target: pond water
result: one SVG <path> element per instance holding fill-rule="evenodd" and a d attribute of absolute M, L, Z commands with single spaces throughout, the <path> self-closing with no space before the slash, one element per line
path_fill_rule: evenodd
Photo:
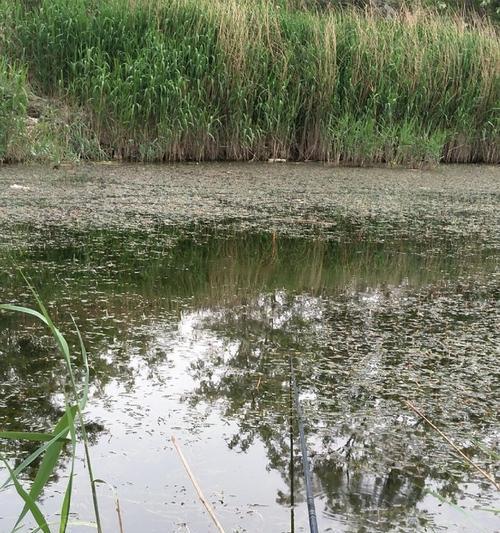
<path fill-rule="evenodd" d="M 296 420 L 290 425 L 289 364 L 293 359 L 303 408 L 320 531 L 500 531 L 500 495 L 493 485 L 465 463 L 440 436 L 409 409 L 404 401 L 413 402 L 473 460 L 498 478 L 500 438 L 499 302 L 500 172 L 490 167 L 449 167 L 432 171 L 330 169 L 324 166 L 204 165 L 164 167 L 96 166 L 54 170 L 26 167 L 0 169 L 0 301 L 34 306 L 19 269 L 30 278 L 68 339 L 76 346 L 72 315 L 81 329 L 91 359 L 91 394 L 86 415 L 95 475 L 117 488 L 126 532 L 207 532 L 216 530 L 199 501 L 170 438 L 174 435 L 226 531 L 276 532 L 309 531 Z M 46 332 L 29 318 L 3 313 L 0 317 L 0 430 L 50 431 L 64 409 L 65 368 Z M 94 517 L 82 449 L 79 453 L 71 518 L 87 522 Z M 70 466 L 67 453 L 42 500 L 42 509 L 55 521 Z M 0 531 L 10 531 L 22 506 L 14 490 L 0 492 Z M 104 484 L 98 490 L 105 532 L 118 531 L 113 492 Z M 33 444 L 3 441 L 0 449 L 13 465 L 33 451 Z M 23 478 L 27 484 L 36 471 L 33 467 Z"/>

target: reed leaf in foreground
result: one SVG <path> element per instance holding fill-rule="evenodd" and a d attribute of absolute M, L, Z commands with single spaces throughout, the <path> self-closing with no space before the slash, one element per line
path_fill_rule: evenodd
<path fill-rule="evenodd" d="M 7 461 L 3 460 L 9 472 L 9 478 L 1 485 L 2 489 L 13 483 L 18 493 L 25 503 L 14 527 L 15 530 L 21 523 L 27 514 L 31 513 L 42 533 L 50 533 L 49 525 L 36 503 L 56 468 L 69 433 L 71 445 L 71 466 L 67 486 L 65 490 L 60 515 L 59 533 L 66 531 L 70 511 L 77 441 L 76 437 L 77 425 L 81 432 L 90 480 L 97 530 L 101 532 L 98 504 L 93 475 L 83 414 L 88 399 L 89 379 L 89 368 L 86 350 L 80 332 L 76 326 L 85 373 L 82 387 L 77 387 L 68 342 L 53 322 L 38 293 L 28 284 L 38 304 L 39 311 L 25 307 L 7 304 L 0 305 L 0 310 L 17 312 L 37 318 L 48 327 L 66 364 L 71 390 L 71 397 L 67 399 L 66 410 L 51 433 L 34 433 L 19 431 L 0 431 L 0 438 L 21 440 L 46 441 L 15 469 L 11 468 Z M 23 488 L 18 479 L 19 474 L 36 459 L 44 455 L 29 492 Z"/>
<path fill-rule="evenodd" d="M 16 476 L 10 466 L 6 460 L 2 459 L 8 471 L 16 489 L 20 497 L 24 500 L 26 512 L 29 510 L 41 530 L 45 533 L 50 533 L 50 530 L 46 520 L 35 501 L 30 493 L 27 493 L 18 480 Z M 14 527 L 14 531 L 15 530 L 20 520 L 20 518 Z"/>

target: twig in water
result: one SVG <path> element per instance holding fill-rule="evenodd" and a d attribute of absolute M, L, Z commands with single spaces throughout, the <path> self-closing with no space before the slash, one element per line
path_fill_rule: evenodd
<path fill-rule="evenodd" d="M 451 445 L 454 450 L 467 462 L 472 466 L 480 473 L 489 481 L 494 485 L 497 490 L 500 490 L 500 486 L 492 476 L 487 472 L 475 463 L 457 447 L 449 437 L 448 437 L 437 427 L 418 409 L 409 401 L 405 400 L 405 404 L 413 411 L 419 416 L 444 438 L 447 443 Z"/>
<path fill-rule="evenodd" d="M 183 453 L 179 445 L 176 440 L 175 436 L 172 435 L 171 440 L 178 453 L 186 471 L 196 491 L 201 502 L 202 502 L 213 521 L 216 526 L 221 533 L 225 533 L 223 528 L 216 516 L 214 511 L 209 502 L 205 497 L 191 470 Z"/>
<path fill-rule="evenodd" d="M 115 501 L 116 505 L 116 511 L 118 516 L 119 528 L 120 533 L 124 533 L 122 517 L 121 513 L 120 502 L 118 498 L 118 496 Z"/>
<path fill-rule="evenodd" d="M 119 533 L 124 533 L 123 523 L 122 519 L 120 503 L 117 490 L 113 485 L 101 479 L 94 480 L 94 484 L 103 484 L 109 487 L 112 491 L 115 503 L 115 509 L 117 513 L 119 528 Z"/>
<path fill-rule="evenodd" d="M 311 473 L 307 450 L 307 446 L 303 421 L 303 415 L 299 399 L 298 389 L 296 382 L 294 369 L 293 365 L 292 356 L 289 356 L 290 374 L 290 388 L 293 389 L 293 396 L 295 403 L 295 408 L 298 427 L 303 469 L 306 494 L 306 501 L 308 510 L 310 530 L 311 533 L 318 533 L 319 529 L 318 528 L 312 483 Z"/>

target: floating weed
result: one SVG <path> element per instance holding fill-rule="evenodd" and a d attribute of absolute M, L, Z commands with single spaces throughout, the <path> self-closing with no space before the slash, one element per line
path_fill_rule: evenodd
<path fill-rule="evenodd" d="M 480 449 L 492 460 L 500 462 L 500 453 L 499 453 L 492 448 L 491 448 L 476 440 L 473 440 L 474 445 L 478 447 Z"/>

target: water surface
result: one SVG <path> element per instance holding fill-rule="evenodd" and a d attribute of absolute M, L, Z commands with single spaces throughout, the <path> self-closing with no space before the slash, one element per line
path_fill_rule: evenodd
<path fill-rule="evenodd" d="M 449 446 L 405 405 L 405 399 L 415 403 L 475 461 L 498 476 L 500 373 L 498 369 L 500 279 L 498 275 L 498 172 L 492 168 L 457 167 L 429 172 L 332 170 L 322 166 L 211 165 L 187 167 L 93 167 L 74 170 L 10 169 L 0 171 L 0 300 L 33 304 L 17 267 L 30 277 L 63 330 L 74 343 L 70 312 L 82 329 L 92 361 L 92 388 L 87 417 L 96 475 L 118 488 L 126 531 L 213 531 L 169 439 L 177 437 L 200 483 L 228 531 L 308 531 L 300 457 L 295 426 L 290 431 L 289 360 L 294 359 L 313 468 L 313 481 L 321 531 L 498 531 L 500 499 L 495 489 L 450 451 Z M 48 431 L 59 417 L 64 401 L 64 367 L 46 333 L 28 318 L 0 314 L 0 428 Z M 73 518 L 90 521 L 93 511 L 80 449 Z M 43 510 L 55 520 L 68 469 L 67 459 L 43 496 Z M 21 507 L 14 492 L 0 492 L 0 530 L 10 530 Z M 102 485 L 99 490 L 106 531 L 117 531 L 112 491 Z M 5 443 L 1 447 L 13 463 L 30 452 L 32 445 Z"/>

